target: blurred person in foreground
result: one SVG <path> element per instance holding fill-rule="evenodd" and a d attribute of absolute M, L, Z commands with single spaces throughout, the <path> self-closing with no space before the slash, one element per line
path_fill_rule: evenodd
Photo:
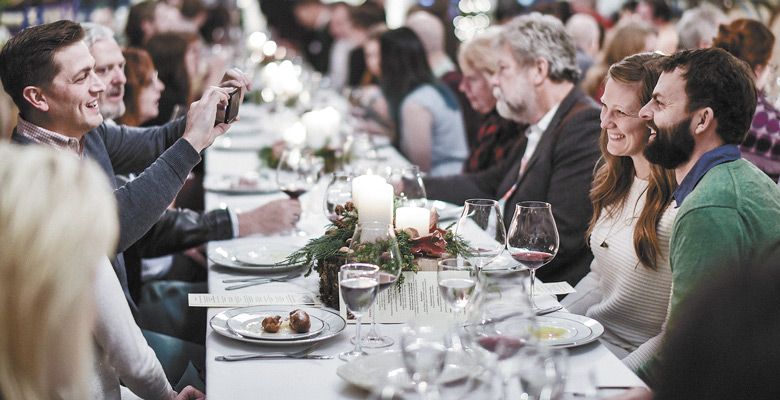
<path fill-rule="evenodd" d="M 681 51 L 665 59 L 661 66 L 663 71 L 653 92 L 652 98 L 639 112 L 651 130 L 650 141 L 643 154 L 652 163 L 674 170 L 679 185 L 673 194 L 678 210 L 670 242 L 670 259 L 672 274 L 672 292 L 667 332 L 674 331 L 677 312 L 697 291 L 701 283 L 724 268 L 736 268 L 741 265 L 752 265 L 765 260 L 780 244 L 780 187 L 752 164 L 740 157 L 739 145 L 749 130 L 757 101 L 753 73 L 747 64 L 719 48 Z M 640 376 L 652 385 L 657 382 L 657 374 L 665 368 L 666 359 L 654 357 L 640 369 Z"/>
<path fill-rule="evenodd" d="M 721 25 L 712 46 L 722 48 L 748 64 L 753 72 L 758 92 L 758 101 L 749 132 L 740 146 L 743 158 L 750 161 L 776 181 L 780 178 L 780 112 L 768 100 L 764 89 L 767 85 L 768 78 L 774 78 L 769 63 L 771 59 L 775 37 L 771 31 L 759 21 L 748 19 L 738 19 L 727 25 Z"/>
<path fill-rule="evenodd" d="M 602 100 L 601 123 L 602 132 L 600 142 L 602 158 L 594 177 L 590 197 L 595 211 L 588 228 L 590 248 L 594 256 L 589 272 L 576 286 L 576 292 L 565 297 L 562 303 L 570 312 L 587 316 L 600 322 L 606 329 L 600 341 L 630 368 L 636 370 L 660 349 L 662 338 L 662 327 L 665 322 L 671 288 L 671 272 L 669 264 L 669 241 L 677 209 L 671 205 L 673 191 L 676 186 L 673 172 L 649 163 L 643 154 L 650 132 L 648 127 L 638 115 L 639 108 L 649 100 L 660 73 L 660 61 L 665 57 L 656 53 L 644 53 L 628 57 L 610 66 Z"/>
<path fill-rule="evenodd" d="M 96 399 L 119 400 L 128 389 L 146 399 L 184 400 L 206 398 L 190 386 L 178 394 L 171 388 L 160 364 L 142 336 L 123 297 L 122 289 L 105 256 L 113 251 L 117 238 L 116 204 L 104 174 L 93 161 L 83 162 L 65 153 L 32 146 L 0 145 L 0 179 L 5 185 L 0 197 L 0 234 L 4 239 L 0 244 L 0 273 L 5 278 L 0 281 L 0 361 L 0 399 Z M 99 224 L 84 224 L 88 220 L 99 220 Z M 120 387 L 120 378 L 126 387 Z"/>
<path fill-rule="evenodd" d="M 470 40 L 464 42 L 459 49 L 458 60 L 463 76 L 458 89 L 464 93 L 472 108 L 482 116 L 482 120 L 475 137 L 476 141 L 474 148 L 469 155 L 463 166 L 463 173 L 473 173 L 488 169 L 512 154 L 522 151 L 526 141 L 526 136 L 519 133 L 525 131 L 526 126 L 500 116 L 496 108 L 497 101 L 490 83 L 490 77 L 498 71 L 498 55 L 493 45 L 500 35 L 500 28 L 494 27 L 480 33 Z"/>
<path fill-rule="evenodd" d="M 499 114 L 518 123 L 530 125 L 524 133 L 528 143 L 522 150 L 507 156 L 502 162 L 482 172 L 424 179 L 429 198 L 460 204 L 471 198 L 489 198 L 501 201 L 505 226 L 509 226 L 516 204 L 521 201 L 542 201 L 550 203 L 560 236 L 560 249 L 556 257 L 537 273 L 541 280 L 549 281 L 566 281 L 574 286 L 588 271 L 592 256 L 585 242 L 585 231 L 592 214 L 588 193 L 595 164 L 599 157 L 599 112 L 595 103 L 575 86 L 579 76 L 576 60 L 576 50 L 562 23 L 555 17 L 533 13 L 516 18 L 503 27 L 496 49 L 498 56 L 498 70 L 491 80 Z"/>

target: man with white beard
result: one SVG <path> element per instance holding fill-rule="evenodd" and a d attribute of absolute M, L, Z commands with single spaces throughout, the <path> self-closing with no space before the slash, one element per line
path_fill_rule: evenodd
<path fill-rule="evenodd" d="M 504 223 L 508 227 L 517 203 L 521 201 L 541 201 L 550 203 L 560 236 L 560 249 L 555 259 L 536 273 L 544 281 L 566 281 L 574 286 L 588 271 L 592 256 L 585 242 L 585 232 L 592 214 L 591 204 L 588 196 L 594 166 L 599 157 L 599 113 L 595 104 L 575 86 L 579 73 L 576 62 L 575 48 L 560 21 L 553 17 L 534 13 L 514 19 L 504 27 L 497 46 L 500 51 L 498 72 L 491 78 L 499 113 L 504 117 L 530 126 L 524 133 L 528 138 L 527 146 L 492 168 L 478 173 L 425 179 L 428 197 L 460 204 L 470 198 L 491 198 L 504 202 Z"/>

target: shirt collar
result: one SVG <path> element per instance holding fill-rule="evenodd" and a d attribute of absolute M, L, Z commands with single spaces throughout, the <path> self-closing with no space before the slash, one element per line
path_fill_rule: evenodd
<path fill-rule="evenodd" d="M 19 114 L 17 126 L 17 133 L 22 136 L 27 138 L 37 143 L 41 143 L 58 149 L 70 152 L 79 157 L 82 157 L 83 149 L 83 137 L 79 139 L 63 135 L 36 125 L 26 120 Z"/>
<path fill-rule="evenodd" d="M 684 200 L 695 188 L 699 182 L 708 171 L 717 165 L 737 160 L 741 158 L 741 154 L 737 145 L 731 144 L 720 146 L 703 154 L 695 164 L 691 170 L 684 178 L 673 194 L 675 200 L 678 208 L 682 204 Z"/>
<path fill-rule="evenodd" d="M 560 103 L 558 103 L 551 107 L 536 124 L 531 125 L 528 127 L 527 134 L 528 135 L 535 133 L 540 134 L 547 130 L 553 118 L 559 107 Z"/>

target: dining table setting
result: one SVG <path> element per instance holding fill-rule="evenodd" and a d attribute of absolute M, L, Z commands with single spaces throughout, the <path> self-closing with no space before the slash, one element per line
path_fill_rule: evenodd
<path fill-rule="evenodd" d="M 292 198 L 301 201 L 301 216 L 294 230 L 272 236 L 252 236 L 208 243 L 208 293 L 190 295 L 190 307 L 207 307 L 206 362 L 208 397 L 215 399 L 279 398 L 284 399 L 590 399 L 605 398 L 645 384 L 598 341 L 605 328 L 596 320 L 566 312 L 555 297 L 574 290 L 565 283 L 545 283 L 528 278 L 556 255 L 559 240 L 549 203 L 520 203 L 509 227 L 504 227 L 501 207 L 487 198 L 454 205 L 426 198 L 421 171 L 412 165 L 384 138 L 373 137 L 356 129 L 345 97 L 332 91 L 303 109 L 244 102 L 238 120 L 208 151 L 204 184 L 206 209 L 227 208 L 239 213 L 277 199 Z"/>

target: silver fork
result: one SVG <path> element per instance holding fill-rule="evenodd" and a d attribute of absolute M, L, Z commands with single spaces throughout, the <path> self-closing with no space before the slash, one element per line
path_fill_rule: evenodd
<path fill-rule="evenodd" d="M 249 282 L 231 286 L 226 287 L 225 290 L 234 290 L 252 286 L 264 284 L 274 282 L 283 282 L 291 280 L 292 278 L 283 277 L 281 278 L 273 278 L 262 280 L 251 281 Z"/>
<path fill-rule="evenodd" d="M 308 346 L 301 350 L 289 353 L 279 352 L 256 354 L 240 354 L 219 356 L 215 357 L 215 361 L 238 361 L 256 359 L 294 358 L 301 358 L 310 356 L 310 354 L 320 342 L 317 342 Z M 332 358 L 332 356 L 326 356 L 318 355 L 317 358 Z"/>
<path fill-rule="evenodd" d="M 221 282 L 226 283 L 240 283 L 238 282 L 245 283 L 251 282 L 262 281 L 272 279 L 292 279 L 300 276 L 300 272 L 297 272 L 279 277 L 274 278 L 266 277 L 249 277 L 237 278 L 225 279 Z"/>

